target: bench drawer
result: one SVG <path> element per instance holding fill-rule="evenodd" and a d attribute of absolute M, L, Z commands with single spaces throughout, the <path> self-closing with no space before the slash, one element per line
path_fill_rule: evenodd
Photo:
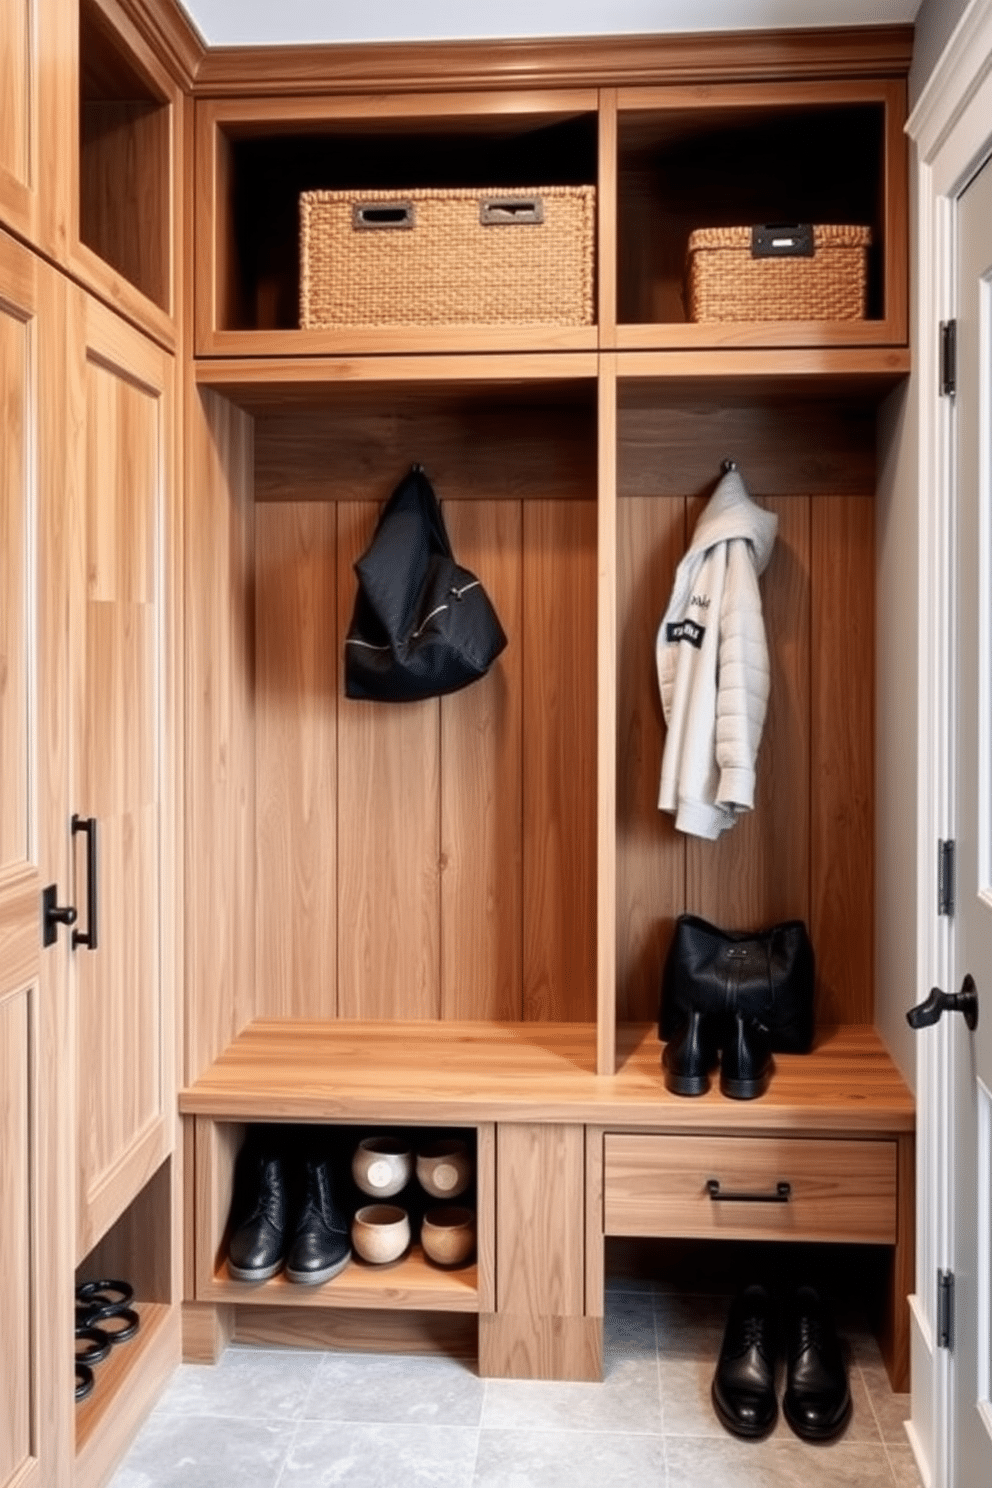
<path fill-rule="evenodd" d="M 604 1234 L 612 1235 L 697 1238 L 763 1238 L 894 1244 L 897 1237 L 897 1181 L 896 1142 L 885 1140 L 807 1140 L 773 1137 L 714 1137 L 607 1133 L 604 1137 Z"/>

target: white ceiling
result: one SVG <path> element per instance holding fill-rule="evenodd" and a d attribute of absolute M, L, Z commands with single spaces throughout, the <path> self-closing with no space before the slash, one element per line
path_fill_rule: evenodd
<path fill-rule="evenodd" d="M 346 4 L 339 0 L 180 0 L 204 40 L 211 45 L 234 45 L 599 35 L 894 23 L 913 21 L 921 0 L 731 0 L 626 0 L 489 0 L 483 4 L 452 0 L 365 0 L 364 4 Z"/>

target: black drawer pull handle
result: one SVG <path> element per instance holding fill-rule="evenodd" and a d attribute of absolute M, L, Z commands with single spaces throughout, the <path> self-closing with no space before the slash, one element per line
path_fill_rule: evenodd
<path fill-rule="evenodd" d="M 70 822 L 73 835 L 80 832 L 86 833 L 87 843 L 87 926 L 85 931 L 72 930 L 72 948 L 83 946 L 93 951 L 98 948 L 97 829 L 97 819 L 93 817 L 84 818 L 74 814 Z"/>
<path fill-rule="evenodd" d="M 791 1184 L 787 1181 L 777 1181 L 775 1193 L 763 1192 L 764 1193 L 722 1191 L 719 1179 L 711 1178 L 706 1181 L 706 1189 L 711 1201 L 716 1202 L 781 1203 L 788 1203 L 791 1196 Z"/>

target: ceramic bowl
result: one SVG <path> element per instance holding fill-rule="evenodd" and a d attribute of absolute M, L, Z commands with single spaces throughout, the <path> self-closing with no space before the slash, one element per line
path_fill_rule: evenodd
<path fill-rule="evenodd" d="M 451 1199 L 463 1193 L 468 1186 L 472 1176 L 472 1161 L 465 1142 L 457 1139 L 445 1139 L 433 1143 L 421 1149 L 417 1154 L 416 1167 L 417 1178 L 424 1190 L 433 1197 L 441 1199 Z"/>
<path fill-rule="evenodd" d="M 413 1156 L 409 1146 L 402 1138 L 375 1137 L 362 1140 L 355 1151 L 352 1164 L 352 1172 L 355 1183 L 363 1193 L 376 1198 L 389 1198 L 400 1192 L 410 1180 L 413 1170 Z"/>
<path fill-rule="evenodd" d="M 397 1205 L 373 1204 L 357 1210 L 352 1225 L 352 1241 L 354 1249 L 363 1260 L 373 1264 L 385 1264 L 399 1259 L 408 1249 L 411 1239 L 411 1231 L 408 1213 Z"/>
<path fill-rule="evenodd" d="M 452 1267 L 464 1264 L 470 1259 L 475 1249 L 476 1235 L 476 1224 L 475 1213 L 471 1209 L 453 1206 L 426 1211 L 421 1228 L 421 1243 L 426 1256 L 437 1264 Z"/>

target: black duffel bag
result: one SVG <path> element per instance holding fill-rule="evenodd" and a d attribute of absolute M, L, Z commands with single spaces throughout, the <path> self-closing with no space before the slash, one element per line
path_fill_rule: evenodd
<path fill-rule="evenodd" d="M 760 931 L 725 931 L 698 916 L 685 914 L 678 918 L 663 970 L 658 1032 L 667 1043 L 693 1010 L 717 1016 L 739 1012 L 769 1030 L 774 1052 L 807 1053 L 813 1044 L 815 959 L 805 922 L 793 919 Z"/>
<path fill-rule="evenodd" d="M 382 510 L 371 544 L 355 565 L 359 588 L 345 645 L 345 692 L 349 698 L 393 702 L 413 701 L 455 692 L 482 677 L 508 642 L 491 603 L 478 578 L 455 561 L 437 497 L 421 465 L 413 465 Z"/>

